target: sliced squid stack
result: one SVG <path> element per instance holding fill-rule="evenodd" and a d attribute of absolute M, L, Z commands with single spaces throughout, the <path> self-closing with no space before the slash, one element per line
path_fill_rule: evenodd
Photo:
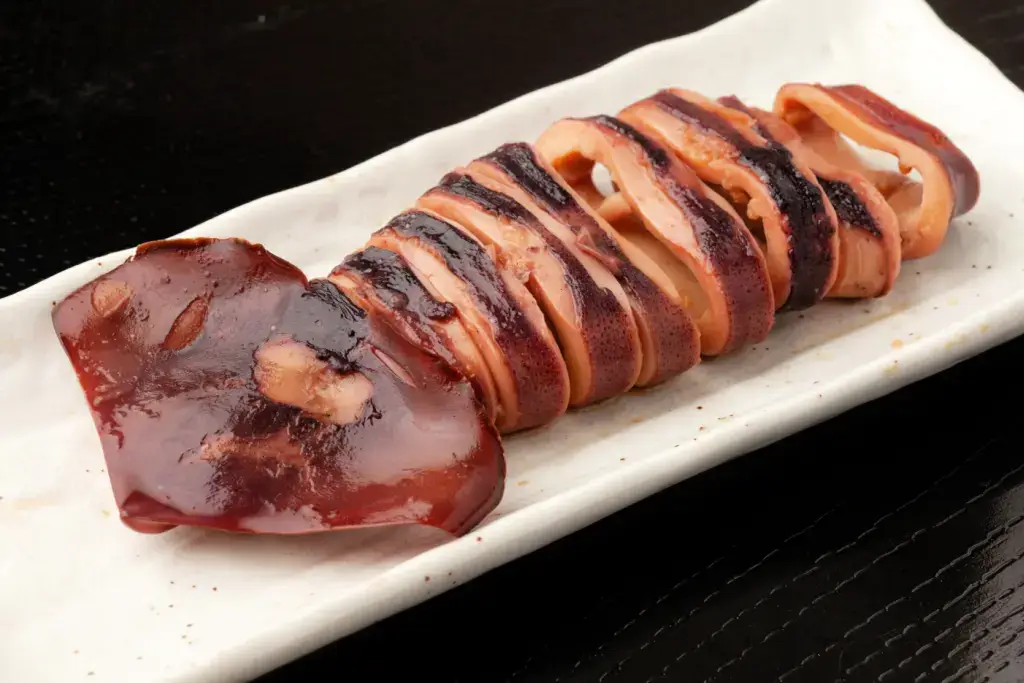
<path fill-rule="evenodd" d="M 784 145 L 813 172 L 836 214 L 839 226 L 840 254 L 837 276 L 827 295 L 833 298 L 863 298 L 884 296 L 890 292 L 900 271 L 901 253 L 899 222 L 896 214 L 876 187 L 860 173 L 831 163 L 803 142 L 796 130 L 772 112 L 747 106 L 734 96 L 718 98 L 720 103 L 750 116 L 755 122 L 755 130 L 764 138 Z"/>
<path fill-rule="evenodd" d="M 761 136 L 752 128 L 753 120 L 744 114 L 691 91 L 672 89 L 661 91 L 624 109 L 618 118 L 663 144 L 690 166 L 703 181 L 722 188 L 726 194 L 751 221 L 765 252 L 772 283 L 776 307 L 783 310 L 801 310 L 817 304 L 827 293 L 835 280 L 839 261 L 839 241 L 836 215 L 810 168 L 784 146 Z"/>
<path fill-rule="evenodd" d="M 642 361 L 636 385 L 642 387 L 654 385 L 681 374 L 698 363 L 700 358 L 700 342 L 697 327 L 683 306 L 681 298 L 672 282 L 660 267 L 642 251 L 623 238 L 591 208 L 539 157 L 528 143 L 507 143 L 471 163 L 468 169 L 473 178 L 512 197 L 531 211 L 546 228 L 572 249 L 598 283 L 607 283 L 605 272 L 617 281 L 627 296 L 639 335 Z"/>
<path fill-rule="evenodd" d="M 666 90 L 624 109 L 620 117 L 563 118 L 533 145 L 511 142 L 447 175 L 323 279 L 308 281 L 296 267 L 240 239 L 179 239 L 144 244 L 123 264 L 71 293 L 53 308 L 53 325 L 88 401 L 122 521 L 137 532 L 159 533 L 183 524 L 246 533 L 299 534 L 362 526 L 423 524 L 460 535 L 480 522 L 502 499 L 506 471 L 500 435 L 544 425 L 568 410 L 666 380 L 711 357 L 766 339 L 779 308 L 803 309 L 824 297 L 879 297 L 891 291 L 902 259 L 923 257 L 937 250 L 952 219 L 976 206 L 980 190 L 976 168 L 940 131 L 862 87 L 789 84 L 780 89 L 772 112 L 748 107 L 733 96 L 713 101 L 686 90 Z M 871 168 L 845 139 L 898 157 L 900 173 Z M 592 177 L 598 164 L 610 171 L 614 190 L 606 197 Z M 906 177 L 915 168 L 922 182 Z"/>
<path fill-rule="evenodd" d="M 421 523 L 460 534 L 477 523 L 502 497 L 505 470 L 500 441 L 468 382 L 439 359 L 408 343 L 374 313 L 366 313 L 325 279 L 307 282 L 299 269 L 242 240 L 195 239 L 151 243 L 141 246 L 130 260 L 73 293 L 53 309 L 54 326 L 79 379 L 96 424 L 121 519 L 137 532 L 158 533 L 182 524 L 251 533 L 298 534 L 348 527 Z"/>
<path fill-rule="evenodd" d="M 605 165 L 631 212 L 619 215 L 616 225 L 633 244 L 646 252 L 671 277 L 700 330 L 702 353 L 711 357 L 766 338 L 774 323 L 774 301 L 766 261 L 753 236 L 727 201 L 705 186 L 692 170 L 661 146 L 624 122 L 606 115 L 581 119 L 565 118 L 549 128 L 536 143 L 537 152 L 583 197 L 593 205 L 604 200 L 592 179 L 595 164 Z"/>
<path fill-rule="evenodd" d="M 467 172 L 449 173 L 418 200 L 417 205 L 470 230 L 476 238 L 496 251 L 501 261 L 511 265 L 543 310 L 555 333 L 568 369 L 571 389 L 570 405 L 576 407 L 588 405 L 625 393 L 634 385 L 641 367 L 641 352 L 637 330 L 630 313 L 629 303 L 620 285 L 598 262 L 587 269 L 571 242 L 565 243 L 541 224 L 537 218 L 513 198 L 491 187 L 492 182 L 482 177 L 479 182 Z"/>
<path fill-rule="evenodd" d="M 899 219 L 903 259 L 915 259 L 930 255 L 940 247 L 951 220 L 973 208 L 979 198 L 980 186 L 977 170 L 959 148 L 936 127 L 919 119 L 866 88 L 858 85 L 827 86 L 793 83 L 782 86 L 776 97 L 775 112 L 797 130 L 807 146 L 834 164 L 857 172 L 871 180 L 888 201 Z M 901 174 L 870 168 L 843 135 L 859 145 L 894 155 L 898 158 Z M 905 177 L 912 169 L 920 173 L 921 183 Z"/>
<path fill-rule="evenodd" d="M 437 300 L 417 278 L 402 257 L 393 252 L 371 246 L 349 255 L 327 278 L 363 309 L 373 311 L 388 321 L 394 329 L 415 345 L 443 359 L 472 382 L 487 410 L 487 415 L 492 422 L 497 420 L 499 402 L 495 383 L 485 360 L 452 304 Z"/>
<path fill-rule="evenodd" d="M 398 215 L 370 238 L 370 245 L 398 253 L 434 297 L 455 306 L 468 332 L 481 352 L 494 380 L 499 401 L 497 427 L 506 433 L 546 424 L 564 413 L 568 406 L 570 387 L 567 367 L 541 309 L 512 269 L 499 258 L 499 254 L 479 241 L 464 227 L 425 210 L 411 210 Z"/>

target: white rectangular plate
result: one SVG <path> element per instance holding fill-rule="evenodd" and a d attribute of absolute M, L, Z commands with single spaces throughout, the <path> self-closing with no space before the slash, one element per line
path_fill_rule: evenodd
<path fill-rule="evenodd" d="M 922 0 L 765 0 L 699 33 L 645 47 L 588 74 L 538 91 L 467 121 L 422 137 L 340 174 L 255 201 L 189 230 L 184 235 L 239 236 L 258 241 L 312 275 L 322 275 L 449 170 L 511 139 L 532 140 L 558 116 L 609 113 L 663 86 L 678 85 L 716 96 L 731 93 L 766 107 L 783 81 L 860 82 L 938 125 L 976 162 L 982 177 L 982 198 L 974 212 L 955 223 L 939 255 L 906 265 L 894 293 L 882 300 L 853 304 L 825 303 L 802 316 L 784 315 L 766 344 L 703 366 L 657 389 L 565 416 L 550 427 L 508 440 L 509 485 L 503 502 L 478 530 L 456 541 L 418 531 L 364 531 L 290 539 L 235 536 L 184 529 L 150 538 L 122 527 L 110 493 L 99 443 L 77 381 L 50 327 L 50 304 L 129 256 L 128 250 L 81 264 L 0 302 L 0 680 L 24 683 L 63 681 L 191 683 L 245 680 L 518 557 L 693 474 L 905 385 L 1024 332 L 1024 242 L 1023 217 L 1024 97 L 992 64 L 941 23 Z"/>

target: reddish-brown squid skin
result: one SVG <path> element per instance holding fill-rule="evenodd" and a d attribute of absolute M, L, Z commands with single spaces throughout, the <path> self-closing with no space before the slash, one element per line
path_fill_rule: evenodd
<path fill-rule="evenodd" d="M 716 356 L 765 339 L 773 326 L 775 306 L 766 261 L 753 236 L 727 202 L 704 185 L 694 171 L 670 154 L 664 147 L 617 118 L 602 115 L 580 119 L 565 118 L 549 127 L 536 142 L 537 152 L 579 193 L 593 203 L 601 198 L 591 179 L 594 164 L 604 164 L 634 215 L 661 246 L 648 243 L 647 248 L 664 250 L 663 262 L 667 268 L 675 260 L 678 271 L 675 281 L 700 328 L 701 350 L 705 356 Z"/>
<path fill-rule="evenodd" d="M 898 217 L 879 190 L 864 176 L 855 170 L 831 163 L 802 142 L 798 131 L 773 112 L 748 106 L 734 96 L 725 96 L 718 99 L 721 104 L 746 114 L 754 121 L 754 128 L 763 137 L 789 148 L 794 156 L 801 158 L 815 175 L 837 217 L 840 243 L 838 273 L 826 296 L 831 298 L 859 298 L 884 296 L 891 291 L 900 272 L 902 255 Z"/>
<path fill-rule="evenodd" d="M 558 341 L 569 372 L 571 392 L 570 405 L 576 407 L 588 405 L 622 394 L 632 388 L 639 374 L 641 361 L 639 339 L 626 296 L 617 282 L 597 263 L 592 271 L 586 267 L 571 242 L 565 243 L 516 200 L 497 189 L 487 177 L 474 178 L 471 172 L 461 169 L 448 174 L 418 200 L 417 205 L 464 225 L 482 241 L 495 247 L 507 261 L 516 263 L 528 288 L 545 314 Z"/>
<path fill-rule="evenodd" d="M 181 524 L 250 533 L 299 534 L 349 527 L 423 523 L 460 535 L 495 507 L 503 494 L 505 468 L 501 442 L 466 380 L 443 361 L 404 340 L 380 318 L 361 310 L 327 280 L 308 281 L 299 270 L 255 244 L 236 239 L 193 239 L 144 243 L 130 260 L 67 296 L 53 311 L 53 324 L 81 383 L 99 433 L 115 498 L 125 524 L 141 532 L 160 532 Z"/>
<path fill-rule="evenodd" d="M 570 382 L 564 359 L 538 305 L 512 270 L 465 228 L 423 209 L 413 209 L 399 214 L 371 236 L 370 245 L 400 253 L 424 284 L 435 288 L 441 298 L 454 304 L 486 359 L 496 383 L 501 403 L 497 427 L 503 434 L 547 424 L 564 413 L 569 404 Z"/>
<path fill-rule="evenodd" d="M 782 310 L 801 310 L 817 304 L 825 295 L 835 280 L 839 258 L 839 241 L 836 216 L 810 168 L 788 148 L 758 134 L 750 118 L 698 93 L 675 88 L 660 91 L 625 108 L 617 117 L 663 143 L 691 167 L 703 181 L 723 188 L 739 205 L 736 209 L 759 223 L 765 238 L 763 246 L 772 280 L 776 307 Z"/>
<path fill-rule="evenodd" d="M 390 251 L 371 246 L 348 255 L 327 277 L 362 309 L 376 311 L 397 331 L 416 346 L 441 358 L 463 374 L 474 384 L 492 422 L 496 421 L 499 407 L 495 383 L 483 357 L 462 322 L 454 305 L 438 300 L 422 284 L 402 257 Z"/>
<path fill-rule="evenodd" d="M 826 86 L 821 84 L 789 83 L 778 90 L 774 107 L 775 112 L 798 130 L 808 145 L 843 165 L 860 170 L 873 179 L 899 215 L 902 235 L 902 255 L 904 259 L 917 259 L 932 254 L 942 245 L 950 220 L 974 208 L 980 196 L 980 181 L 976 168 L 964 153 L 940 130 L 861 85 Z M 921 174 L 922 182 L 918 183 L 896 174 L 869 169 L 840 134 L 847 136 L 856 143 L 896 155 L 903 173 L 915 168 Z"/>
<path fill-rule="evenodd" d="M 685 372 L 700 362 L 699 330 L 684 307 L 678 291 L 661 268 L 623 238 L 537 155 L 528 143 L 516 142 L 505 144 L 471 163 L 469 170 L 500 184 L 504 190 L 533 212 L 552 231 L 567 230 L 581 249 L 605 267 L 620 284 L 627 296 L 635 318 L 642 350 L 642 363 L 636 386 L 653 386 Z"/>

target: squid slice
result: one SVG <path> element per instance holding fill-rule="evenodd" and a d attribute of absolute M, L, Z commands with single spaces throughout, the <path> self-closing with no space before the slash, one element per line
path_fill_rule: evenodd
<path fill-rule="evenodd" d="M 472 382 L 487 410 L 488 417 L 493 423 L 497 418 L 499 402 L 495 382 L 483 356 L 471 337 L 453 305 L 439 300 L 425 288 L 403 259 L 396 253 L 370 246 L 350 255 L 332 271 L 328 279 L 360 307 L 366 310 L 372 310 L 384 318 L 403 336 L 418 347 L 442 358 Z"/>
<path fill-rule="evenodd" d="M 566 118 L 549 127 L 535 144 L 538 152 L 578 193 L 593 204 L 601 200 L 601 194 L 593 184 L 592 172 L 598 162 L 608 169 L 630 211 L 631 225 L 624 218 L 615 226 L 671 276 L 699 328 L 703 355 L 712 356 L 726 353 L 747 343 L 763 341 L 774 324 L 774 299 L 765 259 L 753 236 L 729 204 L 701 182 L 694 172 L 660 145 L 621 120 L 603 115 L 580 119 Z"/>
<path fill-rule="evenodd" d="M 596 262 L 589 270 L 577 256 L 578 250 L 545 228 L 536 217 L 514 199 L 488 186 L 493 182 L 483 178 L 478 182 L 467 170 L 448 174 L 418 200 L 417 205 L 470 230 L 477 239 L 495 249 L 506 263 L 511 263 L 543 310 L 555 333 L 568 369 L 571 389 L 570 405 L 576 407 L 588 405 L 625 393 L 634 385 L 640 370 L 641 357 L 638 335 L 625 294 L 617 282 Z"/>
<path fill-rule="evenodd" d="M 371 237 L 370 245 L 395 252 L 401 256 L 432 295 L 455 306 L 467 330 L 480 350 L 495 381 L 500 407 L 497 418 L 498 429 L 505 433 L 543 425 L 563 414 L 567 408 L 570 394 L 568 371 L 552 332 L 548 327 L 541 309 L 511 268 L 463 227 L 425 210 L 417 209 L 401 213 Z"/>
<path fill-rule="evenodd" d="M 128 261 L 69 295 L 53 310 L 53 323 L 87 398 L 103 448 L 113 492 L 124 523 L 138 532 L 158 533 L 182 524 L 251 533 L 298 534 L 361 526 L 425 523 L 460 535 L 498 504 L 503 492 L 505 468 L 499 436 L 484 414 L 471 385 L 447 364 L 403 339 L 377 315 L 362 310 L 325 279 L 308 282 L 299 270 L 257 246 L 241 240 L 194 239 L 144 243 Z"/>
<path fill-rule="evenodd" d="M 871 180 L 891 205 L 899 219 L 903 259 L 915 259 L 930 255 L 940 247 L 952 219 L 972 209 L 978 201 L 981 187 L 977 170 L 960 149 L 940 130 L 905 111 L 868 89 L 858 85 L 825 86 L 814 84 L 792 83 L 783 86 L 777 93 L 774 111 L 796 129 L 806 145 L 834 164 L 858 172 Z M 897 157 L 902 174 L 870 168 L 842 135 L 856 143 Z M 905 177 L 912 170 L 917 170 L 921 178 L 920 183 Z"/>
<path fill-rule="evenodd" d="M 526 142 L 507 143 L 471 163 L 467 169 L 474 179 L 508 195 L 532 212 L 545 227 L 573 250 L 597 282 L 608 288 L 609 277 L 618 283 L 626 295 L 639 335 L 642 361 L 635 385 L 643 387 L 654 385 L 681 374 L 697 364 L 700 358 L 699 331 L 684 307 L 680 296 L 672 282 L 660 267 L 642 251 L 623 238 L 541 160 Z"/>
<path fill-rule="evenodd" d="M 823 299 L 835 280 L 839 263 L 839 240 L 836 215 L 808 165 L 785 146 L 761 136 L 751 127 L 754 121 L 744 114 L 691 91 L 671 89 L 661 91 L 624 109 L 617 117 L 664 145 L 690 166 L 703 181 L 721 187 L 760 230 L 772 283 L 776 307 L 781 310 L 803 310 Z"/>
<path fill-rule="evenodd" d="M 859 173 L 831 163 L 804 143 L 795 129 L 772 112 L 747 106 L 734 96 L 718 98 L 720 103 L 748 115 L 755 121 L 754 128 L 764 138 L 786 146 L 813 171 L 836 214 L 839 222 L 840 256 L 837 277 L 827 296 L 833 298 L 863 298 L 884 296 L 891 291 L 900 272 L 901 249 L 898 217 L 883 196 L 869 180 Z"/>

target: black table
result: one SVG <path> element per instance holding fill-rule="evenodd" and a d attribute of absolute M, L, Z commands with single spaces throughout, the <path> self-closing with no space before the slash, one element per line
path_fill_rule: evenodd
<path fill-rule="evenodd" d="M 1024 341 L 1018 341 L 756 453 L 694 478 L 567 539 L 262 678 L 261 683 L 301 680 L 576 681 L 1024 681 L 1024 524 L 1024 462 L 1017 441 Z M 176 2 L 11 2 L 0 6 L 0 225 L 0 294 L 8 294 L 83 259 L 177 232 L 252 198 L 333 173 L 426 131 L 465 118 L 532 89 L 583 72 L 642 44 L 692 31 L 749 4 L 745 0 L 613 2 L 590 0 L 502 3 L 347 0 Z M 1020 83 L 1024 84 L 1024 4 L 1016 0 L 934 0 L 941 15 Z"/>

